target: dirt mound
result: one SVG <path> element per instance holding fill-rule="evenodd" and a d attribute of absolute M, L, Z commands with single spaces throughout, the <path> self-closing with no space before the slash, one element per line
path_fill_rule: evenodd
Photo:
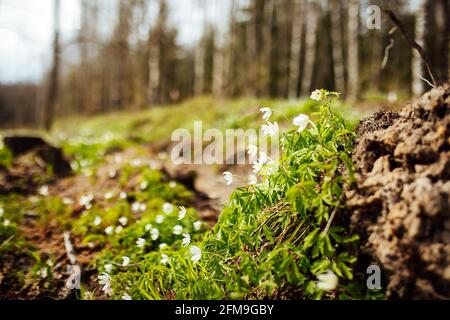
<path fill-rule="evenodd" d="M 381 112 L 362 122 L 358 129 L 359 136 L 352 160 L 356 165 L 357 180 L 355 189 L 347 192 L 347 205 L 352 211 L 352 226 L 362 237 L 363 253 L 380 266 L 384 274 L 388 298 L 421 299 L 450 299 L 450 106 L 450 84 L 434 89 L 426 94 L 414 104 L 406 107 L 398 113 L 388 112 Z"/>

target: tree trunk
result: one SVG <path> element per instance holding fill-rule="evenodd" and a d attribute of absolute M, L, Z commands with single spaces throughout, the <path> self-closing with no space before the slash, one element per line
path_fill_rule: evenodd
<path fill-rule="evenodd" d="M 44 124 L 45 129 L 49 131 L 52 126 L 54 117 L 55 109 L 57 102 L 59 90 L 60 57 L 60 0 L 54 0 L 54 28 L 53 51 L 53 61 L 50 76 L 48 88 L 47 100 L 45 105 Z"/>
<path fill-rule="evenodd" d="M 359 40 L 358 36 L 359 28 L 359 0 L 349 0 L 348 5 L 348 60 L 347 64 L 348 72 L 348 94 L 347 96 L 350 101 L 356 101 L 359 97 Z"/>
<path fill-rule="evenodd" d="M 331 29 L 332 49 L 333 64 L 334 82 L 335 91 L 342 93 L 345 93 L 345 73 L 344 60 L 342 36 L 341 11 L 341 0 L 330 0 Z"/>
<path fill-rule="evenodd" d="M 301 91 L 303 95 L 309 95 L 312 89 L 312 85 L 313 77 L 316 55 L 317 31 L 318 27 L 318 9 L 315 4 L 310 0 L 309 0 L 306 11 L 307 18 L 306 20 L 307 28 L 306 26 L 305 52 L 304 69 L 302 81 L 301 86 Z"/>
<path fill-rule="evenodd" d="M 288 95 L 290 99 L 294 99 L 298 98 L 299 94 L 300 69 L 301 65 L 302 40 L 304 25 L 304 0 L 296 0 L 294 4 L 294 14 L 292 26 L 292 39 L 291 41 L 289 71 L 289 84 Z"/>
<path fill-rule="evenodd" d="M 412 92 L 414 96 L 419 96 L 423 94 L 424 90 L 424 83 L 419 75 L 424 76 L 424 70 L 422 57 L 420 55 L 415 49 L 413 49 L 412 68 Z M 424 47 L 425 39 L 426 12 L 426 0 L 419 0 L 419 6 L 416 14 L 415 21 L 415 40 L 420 46 Z"/>

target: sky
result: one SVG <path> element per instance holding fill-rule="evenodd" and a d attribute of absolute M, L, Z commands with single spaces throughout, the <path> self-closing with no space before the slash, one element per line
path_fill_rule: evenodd
<path fill-rule="evenodd" d="M 51 61 L 51 52 L 53 21 L 53 0 L 0 0 L 0 83 L 25 82 L 37 82 L 41 80 Z M 178 42 L 182 45 L 188 45 L 194 42 L 201 36 L 202 25 L 202 16 L 199 10 L 195 10 L 202 0 L 170 0 L 169 4 L 172 10 L 171 22 L 179 27 L 179 35 Z M 62 43 L 67 42 L 75 37 L 79 31 L 80 21 L 80 0 L 61 0 L 61 18 Z M 207 5 L 207 20 L 226 22 L 225 16 L 228 11 L 224 4 L 228 1 L 218 0 L 203 0 Z M 103 12 L 104 16 L 110 17 L 115 15 L 114 0 L 99 0 L 112 5 Z M 106 28 L 112 29 L 108 24 Z"/>

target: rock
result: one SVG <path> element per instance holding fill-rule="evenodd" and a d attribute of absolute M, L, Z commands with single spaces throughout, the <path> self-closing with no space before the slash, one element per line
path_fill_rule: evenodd
<path fill-rule="evenodd" d="M 362 255 L 379 264 L 384 272 L 386 281 L 385 290 L 388 298 L 415 299 L 450 299 L 450 198 L 450 85 L 445 85 L 428 92 L 414 104 L 406 107 L 398 113 L 388 112 L 381 112 L 362 122 L 357 130 L 359 134 L 353 156 L 357 178 L 356 188 L 347 191 L 347 206 L 351 214 L 351 224 L 354 231 L 360 234 L 362 241 Z M 365 270 L 368 265 L 359 267 Z"/>

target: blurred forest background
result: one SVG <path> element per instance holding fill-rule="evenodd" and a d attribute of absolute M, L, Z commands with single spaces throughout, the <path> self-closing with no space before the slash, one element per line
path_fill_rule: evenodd
<path fill-rule="evenodd" d="M 0 126 L 8 128 L 24 126 L 50 128 L 55 117 L 75 115 L 90 115 L 115 111 L 141 110 L 156 105 L 173 104 L 195 96 L 210 95 L 222 99 L 244 96 L 295 99 L 309 95 L 313 89 L 322 88 L 342 92 L 348 101 L 396 101 L 419 95 L 430 88 L 418 75 L 431 80 L 421 58 L 393 27 L 386 14 L 381 12 L 381 30 L 367 28 L 368 10 L 369 5 L 379 5 L 382 10 L 392 9 L 418 43 L 423 46 L 440 80 L 445 82 L 449 76 L 449 43 L 450 25 L 449 0 L 347 0 L 87 0 L 75 0 L 77 8 L 71 15 L 79 15 L 79 28 L 68 37 L 62 35 L 61 23 L 71 17 L 60 9 L 68 0 L 52 0 L 51 28 L 47 31 L 53 40 L 48 52 L 46 71 L 37 80 L 16 82 L 12 79 L 4 79 L 0 86 Z M 0 0 L 0 29 L 8 28 L 2 21 L 14 1 Z M 180 41 L 180 28 L 189 35 L 187 41 Z M 194 15 L 196 25 L 190 25 Z"/>

